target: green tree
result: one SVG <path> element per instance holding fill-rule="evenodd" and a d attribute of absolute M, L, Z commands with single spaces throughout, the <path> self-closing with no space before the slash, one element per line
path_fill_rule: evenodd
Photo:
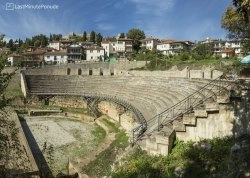
<path fill-rule="evenodd" d="M 249 1 L 250 0 L 241 0 L 237 1 L 233 0 L 235 7 L 229 6 L 226 10 L 222 17 L 221 24 L 222 28 L 226 29 L 228 32 L 228 37 L 231 39 L 236 39 L 241 40 L 242 43 L 245 51 L 249 51 L 250 49 L 250 40 L 249 42 L 250 36 L 250 24 L 249 20 L 250 18 L 250 14 L 249 10 L 247 11 L 245 10 L 250 8 Z"/>
<path fill-rule="evenodd" d="M 236 8 L 237 12 L 242 16 L 243 16 L 243 17 L 245 21 L 246 22 L 248 23 L 250 19 L 249 16 L 250 18 L 250 0 L 233 0 L 233 3 Z"/>
<path fill-rule="evenodd" d="M 13 39 L 10 39 L 8 43 L 7 42 L 7 46 L 11 51 L 15 51 L 16 50 L 16 46 Z"/>
<path fill-rule="evenodd" d="M 101 46 L 101 43 L 103 38 L 101 34 L 99 32 L 95 37 L 95 41 L 97 45 Z"/>
<path fill-rule="evenodd" d="M 120 37 L 119 35 L 120 38 L 125 38 L 125 33 L 120 33 Z"/>
<path fill-rule="evenodd" d="M 0 56 L 0 108 L 2 108 L 6 103 L 5 98 L 3 93 L 8 84 L 9 81 L 12 75 L 12 74 L 7 73 L 3 73 L 3 68 L 4 70 L 5 65 L 7 62 L 7 54 L 3 54 L 3 52 Z"/>
<path fill-rule="evenodd" d="M 133 49 L 137 52 L 139 51 L 141 42 L 139 41 L 145 38 L 145 36 L 144 31 L 143 31 L 139 29 L 133 28 L 134 29 L 130 29 L 127 33 L 127 37 L 133 40 Z"/>
<path fill-rule="evenodd" d="M 40 47 L 41 45 L 41 44 L 40 40 L 36 40 L 34 43 L 35 48 L 36 47 Z"/>
<path fill-rule="evenodd" d="M 87 32 L 85 30 L 83 33 L 83 41 L 87 41 Z"/>
<path fill-rule="evenodd" d="M 5 35 L 4 34 L 0 34 L 0 47 L 3 47 L 4 45 L 4 39 Z"/>
<path fill-rule="evenodd" d="M 90 42 L 94 42 L 95 44 L 95 39 L 96 33 L 93 31 L 91 31 L 90 36 Z"/>
<path fill-rule="evenodd" d="M 196 46 L 192 52 L 193 52 L 193 58 L 197 59 L 195 60 L 200 60 L 208 58 L 212 56 L 212 47 L 208 44 L 200 44 Z"/>

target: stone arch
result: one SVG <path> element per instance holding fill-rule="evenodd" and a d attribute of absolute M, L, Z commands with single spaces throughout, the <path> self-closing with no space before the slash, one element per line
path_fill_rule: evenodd
<path fill-rule="evenodd" d="M 78 70 L 78 75 L 82 75 L 82 69 L 80 67 Z"/>
<path fill-rule="evenodd" d="M 67 68 L 67 75 L 70 75 L 71 71 L 71 69 L 69 68 Z"/>
<path fill-rule="evenodd" d="M 103 73 L 103 68 L 100 68 L 100 76 L 101 76 L 105 75 Z"/>
<path fill-rule="evenodd" d="M 93 75 L 93 69 L 91 67 L 89 70 L 89 75 Z"/>

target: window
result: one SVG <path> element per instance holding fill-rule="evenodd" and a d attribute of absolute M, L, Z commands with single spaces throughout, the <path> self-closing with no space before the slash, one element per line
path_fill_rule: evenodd
<path fill-rule="evenodd" d="M 90 50 L 90 53 L 93 53 L 93 50 Z"/>
<path fill-rule="evenodd" d="M 50 56 L 47 56 L 47 59 L 50 59 Z"/>
<path fill-rule="evenodd" d="M 97 50 L 97 53 L 100 53 L 100 50 Z"/>

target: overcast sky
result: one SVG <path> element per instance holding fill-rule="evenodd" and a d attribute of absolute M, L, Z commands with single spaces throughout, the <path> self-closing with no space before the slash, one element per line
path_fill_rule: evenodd
<path fill-rule="evenodd" d="M 0 5 L 0 33 L 4 33 L 8 38 L 23 38 L 30 37 L 37 34 L 48 34 L 53 33 L 66 35 L 72 32 L 78 33 L 89 32 L 93 30 L 100 33 L 105 36 L 114 36 L 122 32 L 126 33 L 130 28 L 139 28 L 143 30 L 147 36 L 151 36 L 163 39 L 190 40 L 202 40 L 207 37 L 214 38 L 226 38 L 226 33 L 221 27 L 221 18 L 226 9 L 226 7 L 230 5 L 232 0 L 42 0 L 1 0 Z M 28 5 L 40 5 L 40 9 L 28 9 Z M 44 9 L 44 5 L 55 9 Z M 19 8 L 26 5 L 26 9 Z M 8 9 L 15 9 L 13 10 L 5 10 Z"/>

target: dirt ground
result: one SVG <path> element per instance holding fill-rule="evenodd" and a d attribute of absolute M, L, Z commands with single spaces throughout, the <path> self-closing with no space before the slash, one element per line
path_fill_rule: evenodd
<path fill-rule="evenodd" d="M 75 161 L 79 160 L 79 157 L 83 157 L 97 148 L 97 143 L 95 143 L 95 136 L 93 132 L 97 126 L 93 123 L 83 121 L 72 118 L 55 116 L 51 117 L 46 116 L 40 117 L 25 117 L 26 122 L 32 134 L 36 141 L 37 145 L 32 145 L 32 147 L 38 146 L 44 157 L 53 174 L 56 175 L 60 172 L 67 172 L 68 162 L 71 161 Z"/>

